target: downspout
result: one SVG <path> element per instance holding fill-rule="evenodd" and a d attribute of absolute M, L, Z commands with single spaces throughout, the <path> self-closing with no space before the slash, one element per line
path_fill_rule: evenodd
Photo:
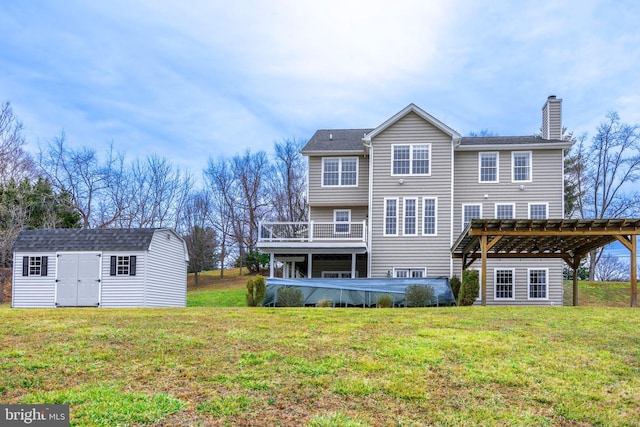
<path fill-rule="evenodd" d="M 449 247 L 451 248 L 454 243 L 454 197 L 455 193 L 454 189 L 455 181 L 455 166 L 454 162 L 455 158 L 454 155 L 455 147 L 460 141 L 460 137 L 456 137 L 452 137 L 451 152 L 451 160 L 450 158 L 451 166 L 450 205 L 450 243 Z M 450 272 L 449 277 L 453 277 L 453 257 L 450 252 Z"/>
<path fill-rule="evenodd" d="M 371 141 L 366 141 L 363 137 L 363 142 L 364 146 L 368 148 L 369 152 L 369 168 L 368 201 L 368 210 L 367 233 L 367 240 L 366 244 L 367 250 L 367 277 L 370 278 L 371 276 L 372 255 L 371 251 L 372 233 L 372 217 L 373 183 L 374 176 L 373 173 L 373 147 Z"/>

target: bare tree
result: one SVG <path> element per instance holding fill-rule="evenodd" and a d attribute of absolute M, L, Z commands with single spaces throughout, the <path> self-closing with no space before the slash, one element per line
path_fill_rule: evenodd
<path fill-rule="evenodd" d="M 169 227 L 178 229 L 180 225 L 181 212 L 188 200 L 192 191 L 194 183 L 193 178 L 188 172 L 184 173 L 178 168 L 174 168 L 167 159 L 153 155 L 146 158 L 144 162 L 136 160 L 132 163 L 126 180 L 122 180 L 125 188 L 121 193 L 127 195 L 128 203 L 125 211 L 121 218 L 120 225 L 124 227 Z"/>
<path fill-rule="evenodd" d="M 583 139 L 574 145 L 575 166 L 572 179 L 576 187 L 576 211 L 581 218 L 598 219 L 635 216 L 640 213 L 640 192 L 632 184 L 640 181 L 640 139 L 639 126 L 622 123 L 617 113 L 610 112 L 603 123 L 598 127 L 598 131 L 588 147 Z M 602 256 L 602 248 L 590 253 L 589 279 L 594 280 L 597 265 Z"/>
<path fill-rule="evenodd" d="M 217 242 L 215 230 L 211 227 L 212 211 L 212 203 L 207 191 L 192 195 L 183 211 L 183 222 L 188 230 L 185 236 L 190 259 L 189 264 L 190 271 L 194 273 L 195 286 L 199 285 L 199 274 L 201 271 L 213 269 L 217 262 Z"/>
<path fill-rule="evenodd" d="M 604 254 L 597 265 L 597 268 L 595 278 L 599 281 L 619 281 L 628 280 L 629 276 L 629 266 L 617 257 L 609 254 Z"/>
<path fill-rule="evenodd" d="M 230 162 L 221 157 L 215 161 L 210 158 L 208 162 L 208 166 L 204 173 L 205 179 L 208 185 L 207 189 L 211 197 L 212 203 L 212 224 L 216 231 L 220 248 L 220 277 L 224 279 L 224 271 L 227 258 L 233 247 L 236 243 L 236 236 L 242 233 L 241 212 L 235 209 L 236 203 L 238 196 L 234 178 L 230 166 Z"/>
<path fill-rule="evenodd" d="M 112 226 L 120 217 L 127 202 L 119 193 L 119 185 L 124 174 L 124 156 L 113 151 L 111 146 L 106 154 L 106 160 L 102 162 L 94 150 L 86 147 L 75 149 L 68 147 L 64 130 L 46 148 L 39 153 L 39 163 L 46 176 L 54 187 L 59 191 L 68 193 L 75 207 L 81 215 L 82 224 L 83 228 L 100 228 Z"/>
<path fill-rule="evenodd" d="M 292 222 L 303 221 L 307 219 L 308 211 L 306 185 L 306 162 L 300 151 L 305 142 L 288 139 L 281 142 L 275 142 L 275 157 L 269 181 L 270 194 L 272 199 L 273 214 L 278 221 L 288 221 Z"/>
<path fill-rule="evenodd" d="M 25 178 L 34 179 L 37 175 L 35 164 L 32 158 L 24 149 L 26 141 L 23 135 L 23 123 L 14 116 L 13 111 L 9 102 L 4 102 L 0 107 L 0 184 L 6 185 L 12 179 L 19 183 Z"/>
<path fill-rule="evenodd" d="M 264 150 L 252 154 L 248 149 L 242 156 L 236 155 L 231 160 L 231 167 L 237 187 L 236 209 L 240 209 L 243 233 L 236 235 L 236 239 L 240 242 L 239 255 L 242 260 L 246 250 L 255 249 L 258 238 L 258 231 L 259 223 L 267 214 L 269 207 L 266 191 L 266 177 L 269 171 L 269 161 Z"/>

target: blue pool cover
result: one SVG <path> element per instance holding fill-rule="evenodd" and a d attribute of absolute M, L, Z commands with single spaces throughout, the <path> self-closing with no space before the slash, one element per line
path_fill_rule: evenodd
<path fill-rule="evenodd" d="M 430 305 L 435 306 L 451 306 L 456 305 L 448 278 L 444 277 L 428 277 L 426 278 L 368 278 L 346 279 L 306 278 L 292 279 L 270 278 L 266 279 L 267 289 L 263 306 L 277 306 L 277 290 L 281 287 L 293 287 L 298 289 L 302 292 L 305 305 L 315 305 L 322 301 L 330 301 L 333 306 L 352 306 L 371 307 L 376 305 L 378 298 L 387 295 L 391 295 L 394 306 L 401 307 L 406 305 L 405 294 L 407 287 L 412 285 L 429 286 L 434 289 L 434 299 Z"/>

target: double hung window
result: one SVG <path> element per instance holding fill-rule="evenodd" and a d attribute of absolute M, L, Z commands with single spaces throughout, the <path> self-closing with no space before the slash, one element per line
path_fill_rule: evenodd
<path fill-rule="evenodd" d="M 408 144 L 406 145 L 392 145 L 392 175 L 430 175 L 431 144 Z"/>
<path fill-rule="evenodd" d="M 346 158 L 322 158 L 322 186 L 357 186 L 358 180 L 357 174 L 358 166 L 358 157 L 350 157 Z"/>
<path fill-rule="evenodd" d="M 498 174 L 498 169 L 499 155 L 496 151 L 491 153 L 479 153 L 479 182 L 484 183 L 499 183 Z"/>
<path fill-rule="evenodd" d="M 532 182 L 532 169 L 531 152 L 512 152 L 512 182 Z"/>

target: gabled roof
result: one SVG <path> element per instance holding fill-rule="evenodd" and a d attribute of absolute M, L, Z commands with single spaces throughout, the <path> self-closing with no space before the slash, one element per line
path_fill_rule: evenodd
<path fill-rule="evenodd" d="M 490 137 L 465 137 L 461 138 L 460 143 L 457 148 L 462 150 L 491 149 L 497 149 L 502 148 L 506 149 L 521 148 L 567 148 L 571 146 L 571 142 L 559 140 L 548 140 L 538 136 L 492 136 Z"/>
<path fill-rule="evenodd" d="M 316 131 L 312 137 L 302 149 L 301 153 L 306 155 L 311 154 L 319 154 L 329 152 L 364 153 L 363 137 L 373 129 L 325 129 Z"/>
<path fill-rule="evenodd" d="M 363 139 L 364 141 L 369 142 L 373 138 L 404 117 L 408 114 L 413 112 L 429 123 L 454 139 L 458 140 L 461 136 L 458 132 L 446 125 L 417 106 L 412 103 L 402 110 L 368 133 Z"/>
<path fill-rule="evenodd" d="M 136 229 L 55 229 L 25 230 L 19 234 L 13 246 L 13 251 L 30 252 L 61 251 L 145 251 L 149 248 L 154 232 L 159 229 L 149 228 L 138 228 Z"/>

